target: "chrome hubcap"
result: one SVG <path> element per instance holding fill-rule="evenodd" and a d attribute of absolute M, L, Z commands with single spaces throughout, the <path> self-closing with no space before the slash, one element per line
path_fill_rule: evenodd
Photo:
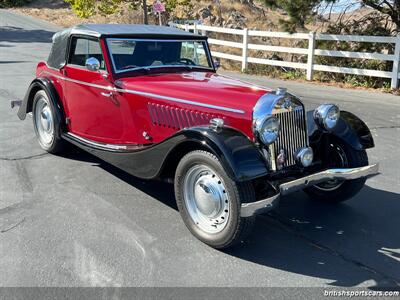
<path fill-rule="evenodd" d="M 45 146 L 49 146 L 52 143 L 54 134 L 54 127 L 52 114 L 51 109 L 45 98 L 39 98 L 36 103 L 34 115 L 35 121 L 35 128 L 39 138 L 40 143 Z"/>
<path fill-rule="evenodd" d="M 51 115 L 47 106 L 42 110 L 40 119 L 41 121 L 41 125 L 44 131 L 49 132 L 51 128 Z"/>
<path fill-rule="evenodd" d="M 196 165 L 189 169 L 184 180 L 184 199 L 189 215 L 195 224 L 204 231 L 208 233 L 217 233 L 222 231 L 226 226 L 229 216 L 229 198 L 224 183 L 217 173 L 210 168 L 204 165 Z"/>

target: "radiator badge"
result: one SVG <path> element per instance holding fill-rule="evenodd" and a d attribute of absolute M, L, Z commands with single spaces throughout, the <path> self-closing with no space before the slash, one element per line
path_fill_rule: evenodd
<path fill-rule="evenodd" d="M 290 100 L 291 99 L 286 98 L 282 106 L 286 109 L 290 111 L 292 111 L 293 110 L 292 103 Z"/>
<path fill-rule="evenodd" d="M 278 169 L 282 169 L 282 168 L 284 165 L 286 161 L 286 155 L 284 149 L 281 149 L 279 152 L 279 153 L 277 157 L 277 165 Z"/>

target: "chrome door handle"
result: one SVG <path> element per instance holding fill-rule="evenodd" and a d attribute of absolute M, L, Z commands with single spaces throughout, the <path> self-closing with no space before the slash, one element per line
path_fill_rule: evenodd
<path fill-rule="evenodd" d="M 107 93 L 103 92 L 101 92 L 101 95 L 106 97 L 110 97 L 114 94 L 111 92 Z"/>

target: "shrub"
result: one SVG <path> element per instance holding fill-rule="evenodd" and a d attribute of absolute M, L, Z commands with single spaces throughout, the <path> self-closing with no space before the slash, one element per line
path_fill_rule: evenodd
<path fill-rule="evenodd" d="M 91 16 L 95 13 L 95 0 L 66 0 L 67 3 L 71 4 L 72 9 L 76 15 L 82 18 L 87 18 Z"/>
<path fill-rule="evenodd" d="M 21 6 L 30 2 L 30 0 L 0 0 L 0 8 L 4 8 L 11 7 Z"/>

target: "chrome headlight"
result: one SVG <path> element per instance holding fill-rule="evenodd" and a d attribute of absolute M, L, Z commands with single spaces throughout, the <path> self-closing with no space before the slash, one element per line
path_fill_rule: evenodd
<path fill-rule="evenodd" d="M 278 119 L 276 117 L 270 116 L 263 120 L 259 127 L 257 130 L 259 138 L 263 144 L 268 145 L 274 142 L 275 142 L 278 137 L 279 132 L 280 128 L 280 123 Z"/>
<path fill-rule="evenodd" d="M 313 115 L 316 123 L 321 129 L 329 131 L 333 130 L 335 126 L 336 126 L 340 116 L 340 112 L 339 107 L 333 104 L 323 104 L 316 108 Z"/>

